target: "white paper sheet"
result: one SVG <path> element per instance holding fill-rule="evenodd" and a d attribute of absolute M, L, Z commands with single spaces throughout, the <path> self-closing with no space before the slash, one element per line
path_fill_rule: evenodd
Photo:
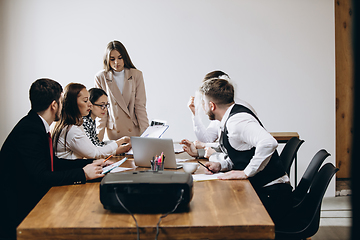
<path fill-rule="evenodd" d="M 225 173 L 217 173 L 213 174 L 193 174 L 192 177 L 193 177 L 193 181 L 201 181 L 214 180 L 218 180 L 218 178 L 217 177 L 224 174 Z"/>
<path fill-rule="evenodd" d="M 125 158 L 121 160 L 110 165 L 103 168 L 102 174 L 105 174 L 118 167 L 122 164 L 127 160 L 126 156 Z"/>
<path fill-rule="evenodd" d="M 114 169 L 110 171 L 110 173 L 123 172 L 123 171 L 132 170 L 133 168 L 119 167 L 115 168 Z"/>

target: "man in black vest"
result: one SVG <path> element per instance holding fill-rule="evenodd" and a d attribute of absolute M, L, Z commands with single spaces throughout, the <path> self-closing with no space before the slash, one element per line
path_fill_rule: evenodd
<path fill-rule="evenodd" d="M 210 161 L 206 163 L 207 167 L 213 172 L 226 171 L 219 179 L 249 179 L 254 188 L 273 220 L 275 224 L 284 217 L 291 207 L 292 202 L 291 197 L 292 186 L 289 183 L 289 179 L 283 168 L 276 149 L 278 144 L 276 140 L 266 131 L 257 117 L 252 111 L 245 107 L 234 102 L 234 87 L 226 80 L 215 78 L 203 82 L 200 91 L 204 96 L 203 106 L 210 120 L 220 120 L 221 135 L 219 141 L 220 153 L 208 148 L 206 155 Z M 194 144 L 187 140 L 183 140 L 184 148 L 190 155 L 194 155 Z"/>
<path fill-rule="evenodd" d="M 1 195 L 0 200 L 0 239 L 16 239 L 16 228 L 27 215 L 47 192 L 53 186 L 77 184 L 84 184 L 88 180 L 98 178 L 103 176 L 102 172 L 103 160 L 78 159 L 74 160 L 58 159 L 53 153 L 49 134 L 50 126 L 53 121 L 59 120 L 59 116 L 62 108 L 62 88 L 60 84 L 55 81 L 48 79 L 39 79 L 32 84 L 29 92 L 31 105 L 31 109 L 27 116 L 23 117 L 13 129 L 5 141 L 0 152 L 0 191 Z"/>

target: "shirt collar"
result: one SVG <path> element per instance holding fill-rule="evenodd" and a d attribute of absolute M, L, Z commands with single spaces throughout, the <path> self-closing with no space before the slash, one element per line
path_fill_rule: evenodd
<path fill-rule="evenodd" d="M 43 116 L 38 115 L 41 119 L 42 120 L 45 127 L 46 133 L 50 132 L 50 127 L 46 120 L 42 117 Z"/>
<path fill-rule="evenodd" d="M 229 116 L 231 111 L 235 104 L 232 104 L 227 110 L 222 118 L 221 122 L 220 123 L 220 127 L 222 131 L 224 128 L 224 126 Z"/>
<path fill-rule="evenodd" d="M 113 72 L 113 76 L 117 77 L 122 76 L 124 76 L 125 68 L 123 70 L 119 72 L 113 71 L 111 72 Z"/>

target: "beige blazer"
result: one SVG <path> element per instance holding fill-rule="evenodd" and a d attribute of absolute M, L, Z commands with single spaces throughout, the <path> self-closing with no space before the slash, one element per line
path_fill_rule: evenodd
<path fill-rule="evenodd" d="M 146 95 L 144 82 L 142 72 L 136 69 L 129 69 L 125 68 L 125 73 L 124 84 L 122 94 L 113 78 L 113 73 L 111 71 L 107 73 L 103 70 L 96 74 L 95 79 L 95 87 L 100 88 L 107 92 L 110 105 L 107 116 L 104 117 L 99 120 L 98 131 L 98 136 L 101 141 L 104 137 L 105 129 L 110 140 L 116 140 L 124 136 L 140 136 L 142 133 L 149 125 L 146 109 Z"/>

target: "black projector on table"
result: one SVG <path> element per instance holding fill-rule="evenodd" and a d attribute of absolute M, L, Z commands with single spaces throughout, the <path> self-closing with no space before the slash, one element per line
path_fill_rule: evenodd
<path fill-rule="evenodd" d="M 106 175 L 102 180 L 100 186 L 100 200 L 106 210 L 107 209 L 116 212 L 124 212 L 126 211 L 122 206 L 119 201 L 132 213 L 164 213 L 172 211 L 180 200 L 180 202 L 176 211 L 189 211 L 189 204 L 193 196 L 193 180 L 191 174 L 183 172 L 167 171 L 135 171 L 131 172 L 111 173 Z"/>

